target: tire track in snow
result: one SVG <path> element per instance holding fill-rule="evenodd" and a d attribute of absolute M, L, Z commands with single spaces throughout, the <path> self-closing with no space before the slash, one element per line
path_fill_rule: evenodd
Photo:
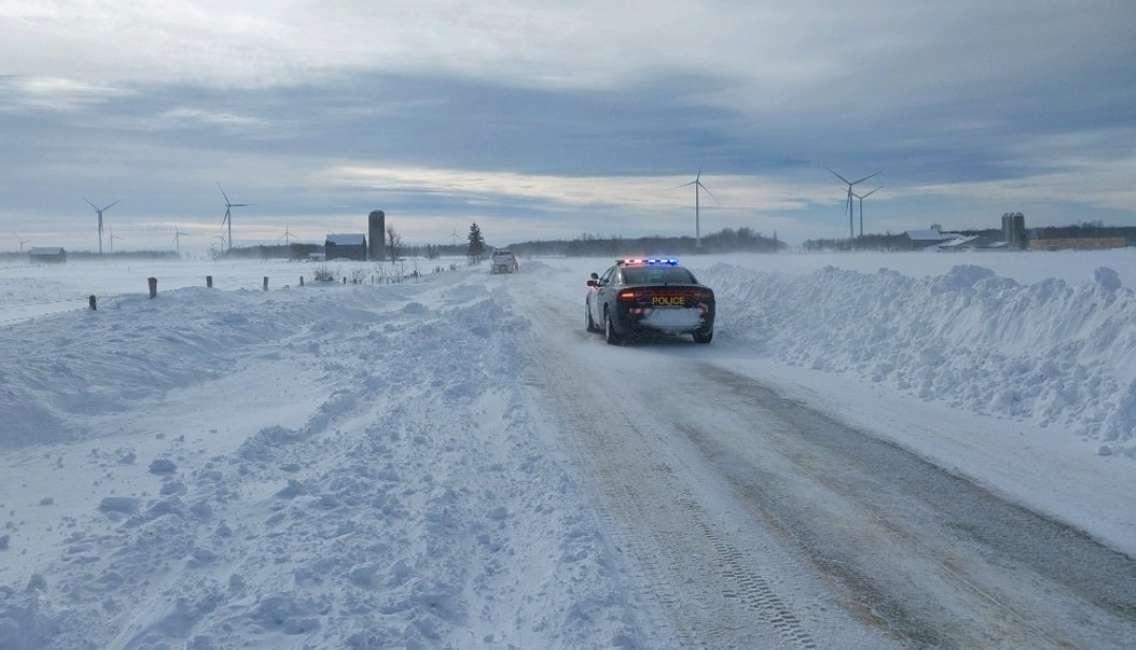
<path fill-rule="evenodd" d="M 808 626 L 760 568 L 757 556 L 769 546 L 743 532 L 729 535 L 744 545 L 740 546 L 718 531 L 748 528 L 747 522 L 733 521 L 718 508 L 713 513 L 700 505 L 706 494 L 696 495 L 698 480 L 654 426 L 639 422 L 656 422 L 630 405 L 589 384 L 586 371 L 563 345 L 580 345 L 579 337 L 565 333 L 569 342 L 556 330 L 567 317 L 560 306 L 541 301 L 532 312 L 557 315 L 554 323 L 534 322 L 534 345 L 545 346 L 541 354 L 558 361 L 533 368 L 534 384 L 551 388 L 546 394 L 554 413 L 561 414 L 558 428 L 600 503 L 601 519 L 618 546 L 625 550 L 632 567 L 632 580 L 638 584 L 641 599 L 658 607 L 648 616 L 655 621 L 665 620 L 680 647 L 727 648 L 777 647 L 814 648 L 819 646 Z M 782 573 L 799 569 L 773 564 Z"/>

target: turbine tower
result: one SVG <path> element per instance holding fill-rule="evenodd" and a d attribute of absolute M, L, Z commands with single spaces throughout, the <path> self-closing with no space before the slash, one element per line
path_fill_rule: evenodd
<path fill-rule="evenodd" d="M 180 259 L 180 237 L 189 234 L 189 233 L 181 231 L 179 227 L 175 226 L 175 241 L 176 253 Z"/>
<path fill-rule="evenodd" d="M 859 234 L 861 238 L 864 236 L 863 217 L 863 200 L 883 188 L 883 186 L 879 186 L 863 195 L 853 193 L 854 197 L 859 200 L 859 219 L 860 223 Z"/>
<path fill-rule="evenodd" d="M 98 220 L 99 252 L 100 256 L 103 252 L 103 225 L 104 221 L 103 216 L 104 211 L 108 210 L 121 201 L 117 200 L 110 204 L 101 208 L 100 208 L 86 198 L 83 199 L 96 211 Z"/>
<path fill-rule="evenodd" d="M 850 240 L 855 237 L 854 224 L 853 195 L 853 187 L 858 184 L 863 182 L 879 174 L 880 170 L 855 181 L 849 181 L 835 171 L 830 168 L 827 168 L 831 173 L 847 185 L 847 207 L 849 219 L 849 236 Z"/>
<path fill-rule="evenodd" d="M 228 230 L 228 250 L 231 251 L 232 245 L 232 234 L 231 211 L 232 207 L 247 207 L 252 204 L 241 204 L 231 203 L 229 199 L 220 184 L 221 183 L 217 183 L 223 197 L 226 208 L 225 214 L 221 223 L 222 228 L 227 224 Z"/>
<path fill-rule="evenodd" d="M 717 203 L 717 199 L 713 194 L 700 180 L 701 170 L 698 170 L 695 180 L 675 187 L 677 189 L 693 185 L 695 189 L 695 206 L 696 228 L 696 248 L 701 248 L 700 233 L 700 191 L 705 190 Z"/>

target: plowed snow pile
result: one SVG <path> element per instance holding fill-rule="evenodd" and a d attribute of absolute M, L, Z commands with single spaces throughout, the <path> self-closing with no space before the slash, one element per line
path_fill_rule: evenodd
<path fill-rule="evenodd" d="M 7 522 L 0 532 L 0 648 L 218 648 L 607 647 L 642 643 L 616 561 L 555 450 L 537 431 L 518 370 L 527 358 L 518 341 L 529 325 L 505 298 L 487 293 L 483 278 L 446 274 L 424 284 L 383 287 L 334 286 L 266 292 L 189 289 L 165 292 L 155 300 L 128 296 L 107 301 L 97 313 L 61 313 L 0 331 L 0 506 Z"/>
<path fill-rule="evenodd" d="M 868 380 L 890 384 L 928 400 L 940 400 L 981 413 L 1024 419 L 1046 426 L 1065 428 L 1096 446 L 1102 455 L 1121 453 L 1136 458 L 1136 294 L 1122 286 L 1115 271 L 1102 267 L 1083 283 L 1071 284 L 1055 278 L 1025 285 L 978 266 L 956 266 L 943 276 L 913 278 L 885 269 L 869 274 L 827 267 L 813 273 L 794 275 L 749 270 L 721 263 L 700 273 L 700 280 L 715 288 L 720 306 L 719 335 L 741 340 L 782 361 L 821 370 L 855 374 Z"/>

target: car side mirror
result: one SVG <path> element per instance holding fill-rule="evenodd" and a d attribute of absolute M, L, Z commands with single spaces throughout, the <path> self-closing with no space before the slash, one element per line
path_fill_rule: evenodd
<path fill-rule="evenodd" d="M 597 280 L 599 279 L 599 275 L 598 274 L 593 272 L 593 273 L 590 274 L 590 278 L 593 280 Z"/>
<path fill-rule="evenodd" d="M 590 287 L 598 287 L 599 285 L 599 281 L 595 279 L 591 279 L 587 280 L 586 285 Z"/>

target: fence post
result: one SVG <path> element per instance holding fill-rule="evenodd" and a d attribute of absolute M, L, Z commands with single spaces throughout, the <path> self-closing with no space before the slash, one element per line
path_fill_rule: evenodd
<path fill-rule="evenodd" d="M 213 286 L 213 278 L 211 275 L 207 275 L 205 279 L 206 279 L 206 284 L 207 288 L 212 288 Z"/>
<path fill-rule="evenodd" d="M 148 279 L 149 297 L 152 299 L 157 296 L 157 286 L 158 282 L 157 278 L 153 277 L 149 277 Z"/>
<path fill-rule="evenodd" d="M 299 286 L 302 287 L 304 286 L 304 277 L 301 275 L 299 278 Z"/>
<path fill-rule="evenodd" d="M 90 295 L 88 299 L 89 304 L 89 308 L 92 312 L 97 310 L 97 303 L 95 295 Z"/>
<path fill-rule="evenodd" d="M 263 290 L 266 291 L 268 290 L 268 286 L 269 278 L 265 275 L 263 278 Z"/>

